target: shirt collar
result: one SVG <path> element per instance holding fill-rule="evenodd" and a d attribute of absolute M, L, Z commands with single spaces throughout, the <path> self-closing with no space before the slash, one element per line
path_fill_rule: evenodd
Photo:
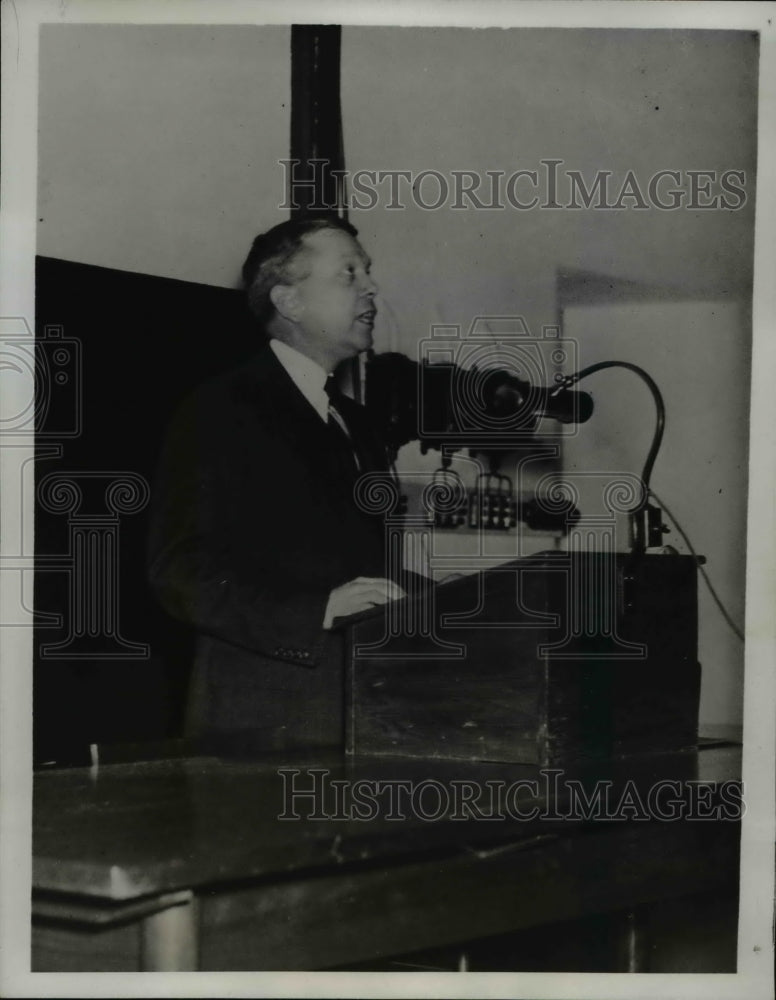
<path fill-rule="evenodd" d="M 327 377 L 327 372 L 313 360 L 282 341 L 273 338 L 270 342 L 270 347 L 296 386 L 325 422 L 328 418 L 329 401 L 324 389 Z"/>

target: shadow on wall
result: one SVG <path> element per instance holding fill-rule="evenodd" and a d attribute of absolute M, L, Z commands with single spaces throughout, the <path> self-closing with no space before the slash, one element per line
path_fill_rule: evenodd
<path fill-rule="evenodd" d="M 37 506 L 35 526 L 38 567 L 35 589 L 36 611 L 63 615 L 62 627 L 37 627 L 35 637 L 35 760 L 88 760 L 88 743 L 160 738 L 177 734 L 190 656 L 189 634 L 159 610 L 147 587 L 145 577 L 145 545 L 147 506 L 119 517 L 117 577 L 97 581 L 99 591 L 117 587 L 118 632 L 135 650 L 120 649 L 117 643 L 83 634 L 67 645 L 74 633 L 89 626 L 71 621 L 73 597 L 67 572 L 45 570 L 46 560 L 69 552 L 71 531 L 78 517 L 110 515 L 104 499 L 104 485 L 127 472 L 134 481 L 151 485 L 167 421 L 181 398 L 202 380 L 247 358 L 257 349 L 256 335 L 240 292 L 45 258 L 38 258 L 36 304 L 39 339 L 49 326 L 61 327 L 62 335 L 80 344 L 81 369 L 70 384 L 82 387 L 81 434 L 62 442 L 62 457 L 46 457 L 43 449 L 35 467 L 38 484 L 48 476 L 74 481 L 84 494 L 82 509 L 59 513 Z M 72 396 L 49 409 L 48 423 L 38 427 L 54 443 L 64 408 L 74 405 Z M 52 655 L 40 655 L 40 646 L 67 644 Z"/>

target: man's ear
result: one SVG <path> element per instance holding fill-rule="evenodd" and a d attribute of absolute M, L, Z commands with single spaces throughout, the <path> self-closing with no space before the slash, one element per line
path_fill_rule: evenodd
<path fill-rule="evenodd" d="M 302 311 L 297 288 L 293 285 L 279 284 L 272 287 L 269 294 L 271 300 L 278 314 L 291 321 L 296 321 Z"/>

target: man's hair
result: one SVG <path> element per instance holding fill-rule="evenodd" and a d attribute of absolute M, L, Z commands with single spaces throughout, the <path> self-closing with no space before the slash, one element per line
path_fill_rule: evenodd
<path fill-rule="evenodd" d="M 290 284 L 300 276 L 292 270 L 294 261 L 305 250 L 304 238 L 312 233 L 327 229 L 341 230 L 356 238 L 357 230 L 346 221 L 334 215 L 319 217 L 306 217 L 288 220 L 257 236 L 254 241 L 242 269 L 243 284 L 247 293 L 249 306 L 254 316 L 262 323 L 266 323 L 275 312 L 270 296 L 271 289 L 278 284 Z"/>

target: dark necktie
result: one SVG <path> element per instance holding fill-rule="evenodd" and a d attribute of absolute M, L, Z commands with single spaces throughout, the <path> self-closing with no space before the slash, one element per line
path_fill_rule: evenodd
<path fill-rule="evenodd" d="M 363 463 L 360 459 L 353 439 L 343 414 L 347 404 L 343 405 L 342 400 L 347 398 L 340 390 L 333 375 L 329 375 L 324 386 L 324 390 L 329 399 L 328 424 L 349 472 L 353 475 L 357 475 L 363 470 Z"/>

